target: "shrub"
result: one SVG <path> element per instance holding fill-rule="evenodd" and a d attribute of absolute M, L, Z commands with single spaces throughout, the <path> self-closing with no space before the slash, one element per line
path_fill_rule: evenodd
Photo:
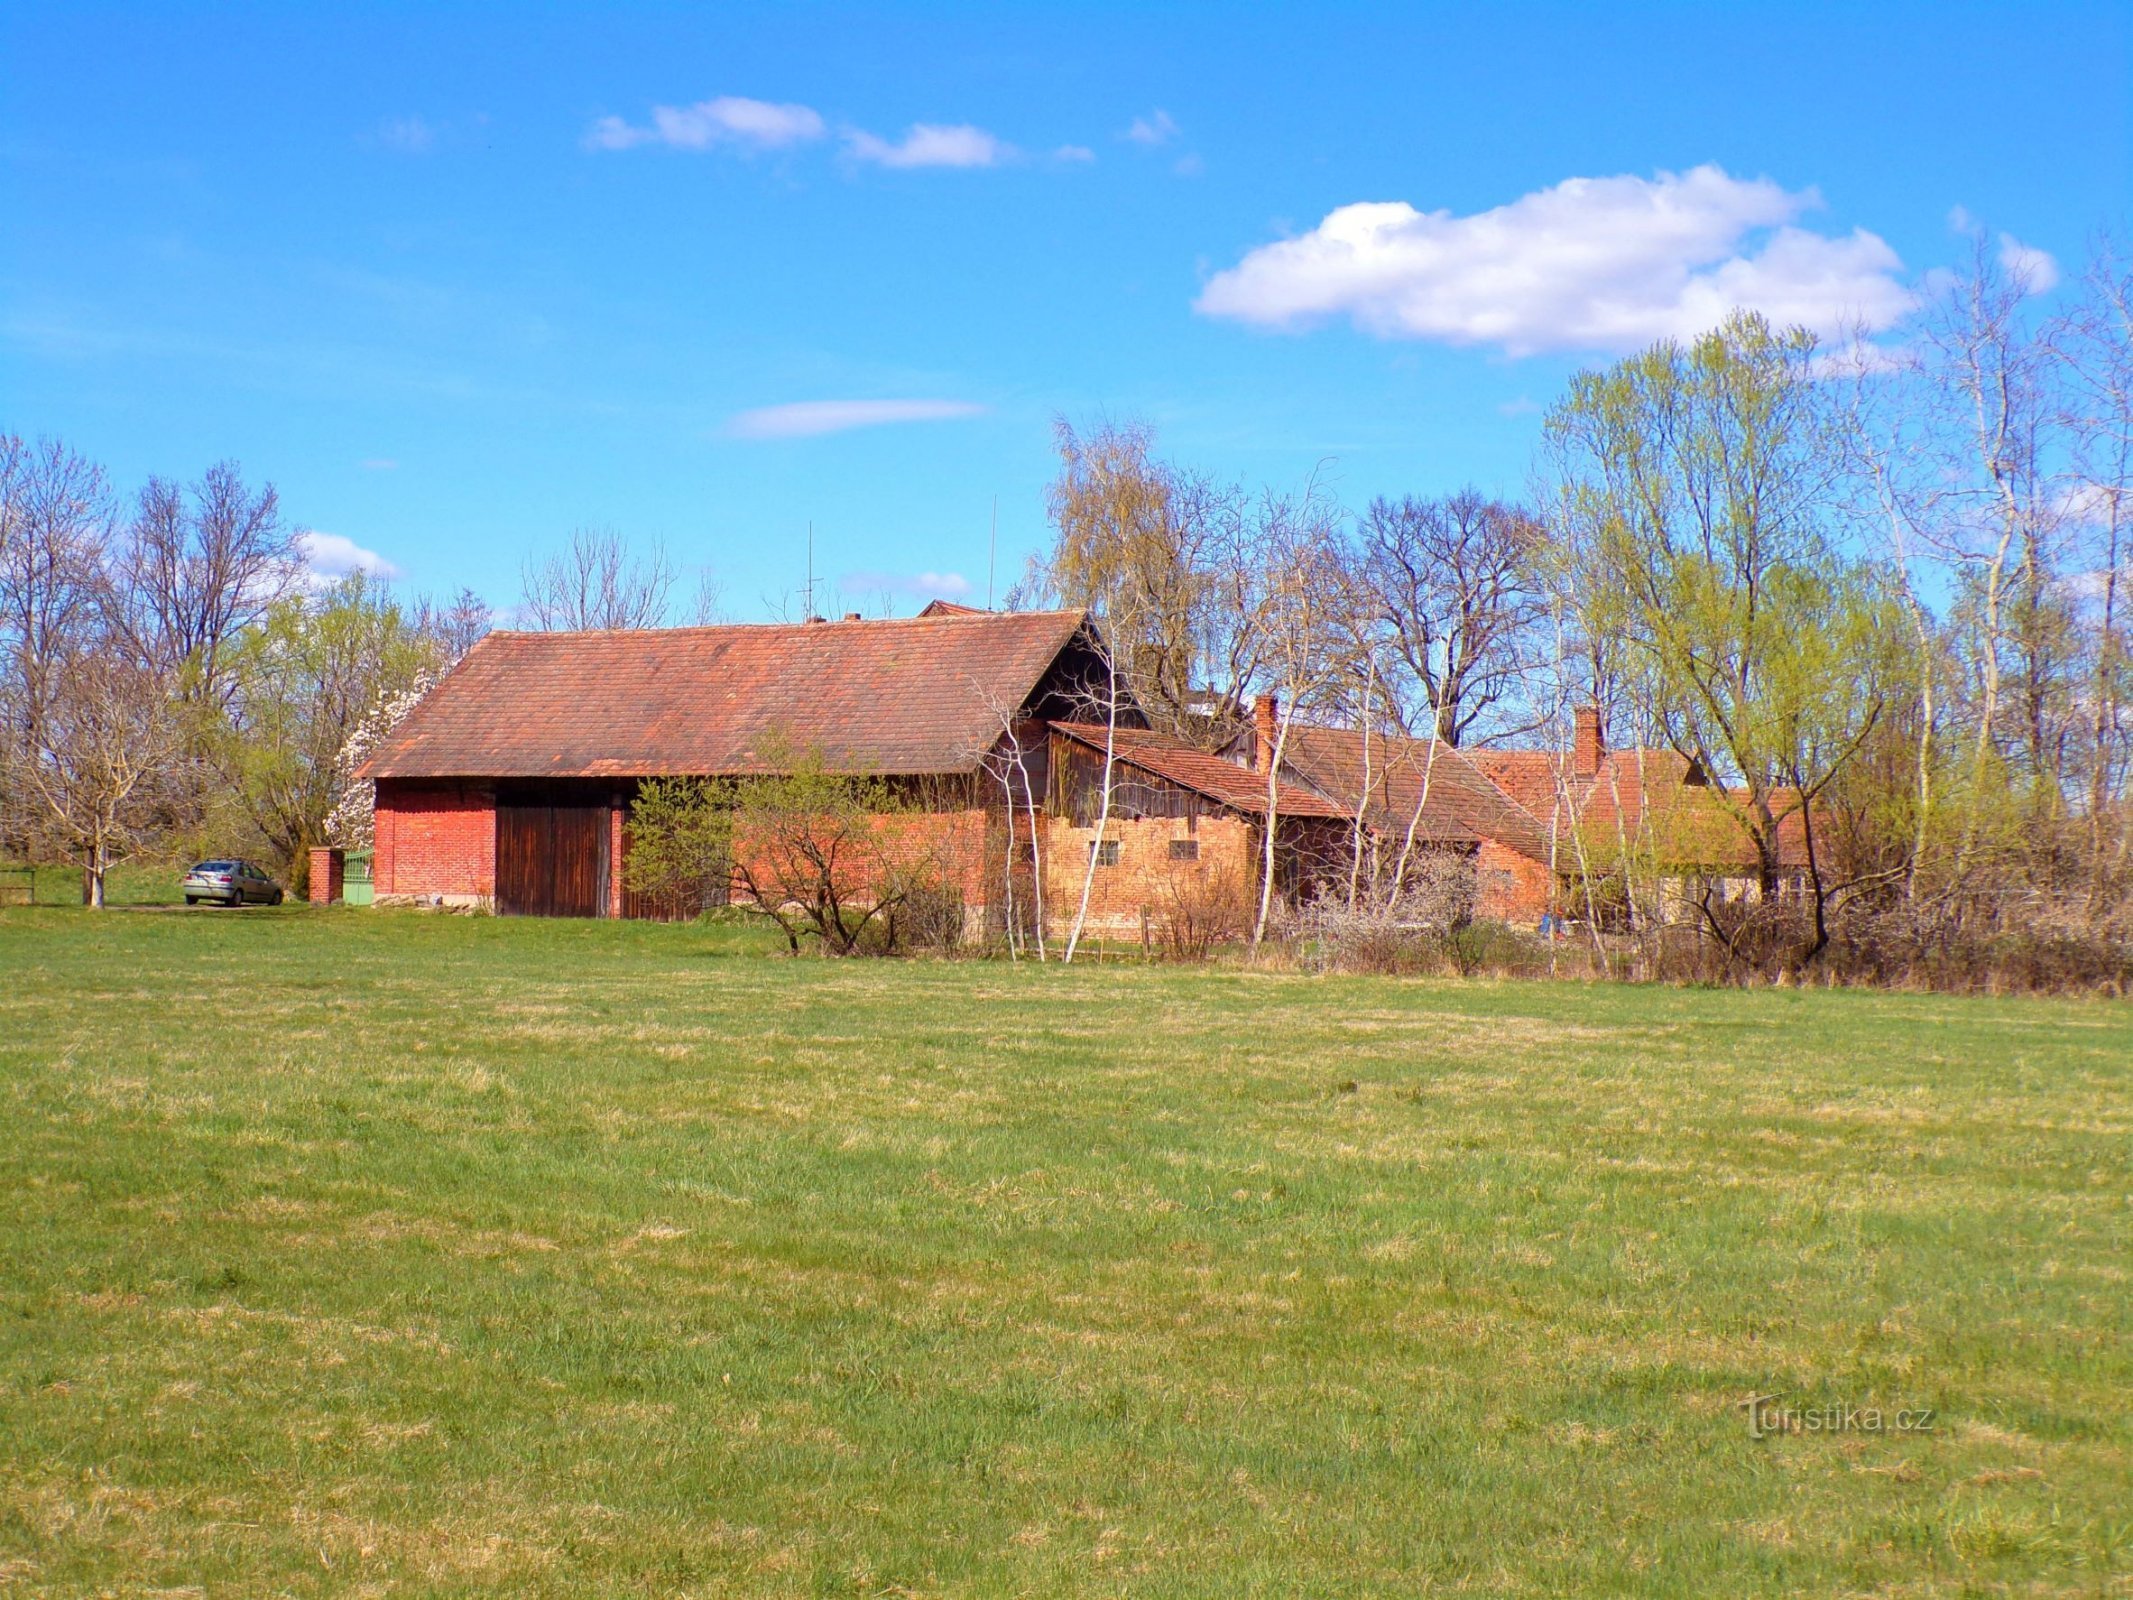
<path fill-rule="evenodd" d="M 1241 938 L 1251 927 L 1253 912 L 1249 889 L 1240 873 L 1204 869 L 1198 863 L 1174 865 L 1163 883 L 1164 951 L 1171 960 L 1205 961 L 1216 946 Z"/>
<path fill-rule="evenodd" d="M 1449 941 L 1470 922 L 1477 887 L 1471 858 L 1433 853 L 1417 858 L 1398 890 L 1372 889 L 1359 894 L 1353 903 L 1331 895 L 1305 904 L 1297 913 L 1293 928 L 1306 964 L 1319 970 L 1400 975 L 1439 971 L 1453 959 Z"/>

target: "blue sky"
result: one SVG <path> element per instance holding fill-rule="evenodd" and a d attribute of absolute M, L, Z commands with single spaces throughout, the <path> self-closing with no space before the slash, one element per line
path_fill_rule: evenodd
<path fill-rule="evenodd" d="M 1323 462 L 1342 495 L 1522 487 L 1545 406 L 1570 372 L 1744 299 L 1824 321 L 1855 314 L 1895 331 L 1918 276 L 1961 255 L 1954 210 L 2072 266 L 2095 227 L 2126 224 L 2133 152 L 2133 6 L 2116 5 L 761 7 L 46 5 L 17 0 L 0 14 L 0 428 L 64 436 L 130 482 L 231 457 L 279 485 L 291 517 L 332 536 L 320 559 L 376 558 L 412 592 L 469 585 L 508 606 L 523 561 L 598 523 L 717 571 L 736 617 L 768 616 L 799 586 L 810 520 L 819 574 L 910 608 L 938 589 L 985 593 L 988 525 L 997 496 L 1000 587 L 1043 538 L 1052 417 L 1145 416 L 1180 459 L 1257 481 L 1296 482 Z"/>

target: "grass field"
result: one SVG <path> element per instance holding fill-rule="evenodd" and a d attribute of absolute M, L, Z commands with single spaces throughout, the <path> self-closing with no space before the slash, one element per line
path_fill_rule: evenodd
<path fill-rule="evenodd" d="M 121 863 L 111 869 L 106 878 L 106 898 L 112 906 L 182 903 L 182 868 L 168 865 Z M 35 904 L 43 906 L 80 906 L 82 902 L 82 875 L 79 869 L 50 865 L 29 869 L 12 862 L 0 861 L 0 883 L 10 891 L 0 903 L 11 903 L 25 893 L 33 895 Z"/>
<path fill-rule="evenodd" d="M 0 912 L 0 1592 L 274 1594 L 1924 1595 L 2133 1592 L 2133 1011 L 2121 1004 L 1320 979 L 1236 971 L 788 962 L 729 932 L 666 926 L 519 922 L 294 908 L 244 912 Z M 1790 1404 L 1933 1410 L 1931 1431 L 1751 1436 L 1740 1400 L 1775 1390 Z"/>

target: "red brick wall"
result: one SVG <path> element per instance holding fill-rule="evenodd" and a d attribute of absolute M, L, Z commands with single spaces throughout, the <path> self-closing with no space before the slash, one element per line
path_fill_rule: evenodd
<path fill-rule="evenodd" d="M 1480 846 L 1476 862 L 1478 895 L 1475 912 L 1481 917 L 1499 920 L 1531 930 L 1551 905 L 1554 897 L 1552 876 L 1546 864 L 1534 860 L 1498 842 L 1486 839 Z"/>
<path fill-rule="evenodd" d="M 308 883 L 308 898 L 311 903 L 327 904 L 340 902 L 343 898 L 345 865 L 345 855 L 342 850 L 333 848 L 315 848 L 310 851 Z"/>
<path fill-rule="evenodd" d="M 1112 819 L 1103 836 L 1119 845 L 1116 865 L 1094 867 L 1087 930 L 1111 936 L 1139 937 L 1142 907 L 1147 907 L 1151 924 L 1160 929 L 1174 896 L 1233 891 L 1248 906 L 1256 889 L 1260 867 L 1257 829 L 1243 818 L 1204 814 L 1191 826 L 1185 818 Z M 1068 818 L 1052 818 L 1043 838 L 1047 923 L 1063 934 L 1077 914 L 1095 829 L 1074 827 Z M 1199 845 L 1197 862 L 1181 862 L 1170 856 L 1173 839 L 1194 839 Z"/>
<path fill-rule="evenodd" d="M 457 900 L 494 898 L 496 826 L 493 789 L 479 784 L 430 784 L 384 780 L 377 785 L 374 872 L 375 893 L 380 896 L 446 896 Z"/>
<path fill-rule="evenodd" d="M 997 847 L 988 839 L 988 812 L 975 809 L 876 816 L 869 838 L 855 841 L 845 858 L 853 864 L 850 877 L 840 871 L 840 893 L 863 903 L 874 887 L 864 880 L 878 868 L 931 867 L 945 884 L 957 888 L 971 911 L 982 909 L 990 900 L 991 874 L 987 864 L 999 865 Z M 735 841 L 736 851 L 755 865 L 758 878 L 768 890 L 775 881 L 767 851 L 742 836 Z"/>

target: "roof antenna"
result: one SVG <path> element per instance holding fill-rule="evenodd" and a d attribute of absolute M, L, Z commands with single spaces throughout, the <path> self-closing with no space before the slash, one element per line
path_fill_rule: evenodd
<path fill-rule="evenodd" d="M 811 623 L 817 620 L 813 598 L 814 581 L 812 556 L 813 552 L 813 532 L 811 518 L 807 524 L 806 553 L 806 574 L 804 594 L 804 621 Z"/>
<path fill-rule="evenodd" d="M 989 539 L 988 568 L 987 611 L 992 611 L 994 602 L 994 584 L 996 564 L 997 536 L 997 512 L 998 498 L 996 493 L 992 501 L 991 528 Z"/>

